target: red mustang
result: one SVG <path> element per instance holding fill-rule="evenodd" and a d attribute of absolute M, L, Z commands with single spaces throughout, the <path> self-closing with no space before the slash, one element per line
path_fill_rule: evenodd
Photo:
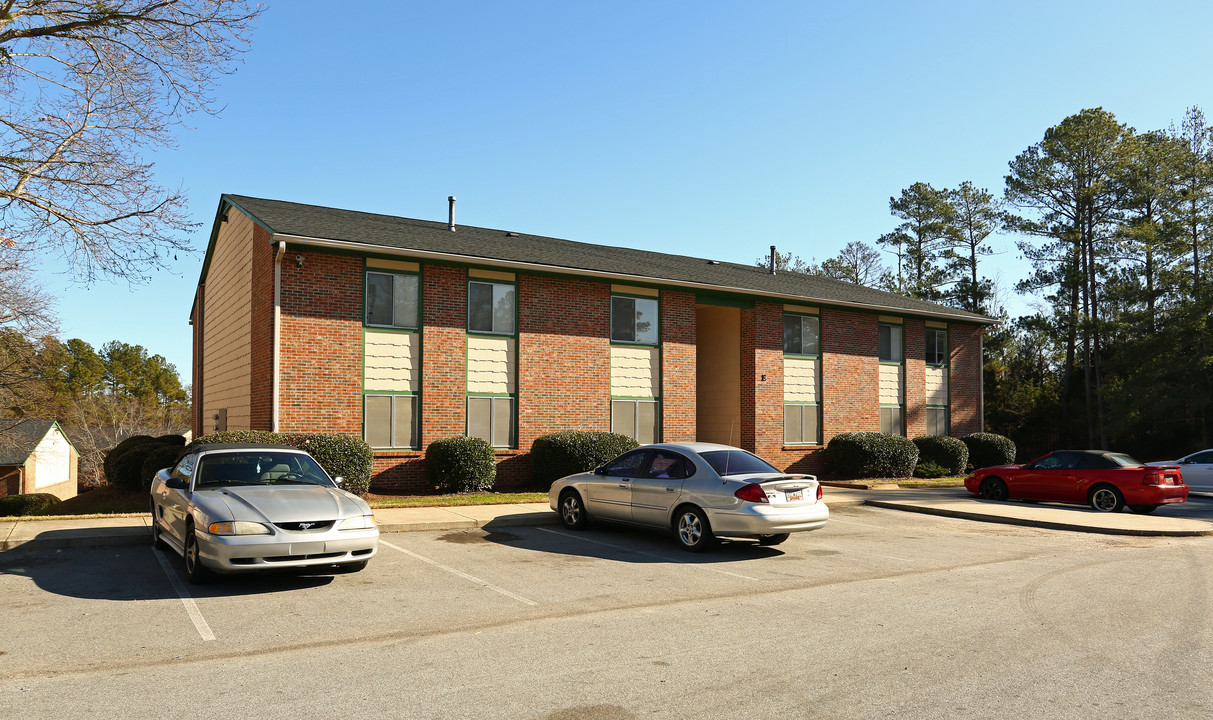
<path fill-rule="evenodd" d="M 1179 466 L 1147 466 L 1125 454 L 1093 450 L 1055 451 L 1024 465 L 1010 465 L 981 468 L 965 479 L 965 487 L 970 492 L 991 500 L 1021 499 L 1025 500 L 1085 504 L 1100 512 L 1117 512 L 1127 505 L 1135 513 L 1151 513 L 1163 504 L 1186 501 L 1190 489 L 1184 484 Z"/>

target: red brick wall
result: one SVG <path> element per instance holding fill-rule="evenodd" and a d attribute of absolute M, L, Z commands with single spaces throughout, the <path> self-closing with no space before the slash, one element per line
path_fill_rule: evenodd
<path fill-rule="evenodd" d="M 866 431 L 879 431 L 878 317 L 873 314 L 826 308 L 821 311 L 821 326 L 823 359 L 822 380 L 823 410 L 823 443 L 827 444 L 834 435 L 845 432 Z"/>
<path fill-rule="evenodd" d="M 663 291 L 660 296 L 661 340 L 662 440 L 668 442 L 693 442 L 696 438 L 696 321 L 695 298 L 692 293 L 677 291 Z"/>
<path fill-rule="evenodd" d="M 742 311 L 741 326 L 742 359 L 741 364 L 741 446 L 778 465 L 782 462 L 783 418 L 783 305 L 756 300 L 752 309 Z"/>
<path fill-rule="evenodd" d="M 980 403 L 982 376 L 981 341 L 982 330 L 979 326 L 963 325 L 949 325 L 949 396 L 951 424 L 950 429 L 952 435 L 958 437 L 983 430 Z"/>
<path fill-rule="evenodd" d="M 272 430 L 273 375 L 274 273 L 274 257 L 276 252 L 268 232 L 259 225 L 254 225 L 252 256 L 250 271 L 251 294 L 250 351 L 250 428 L 256 430 Z M 289 266 L 294 267 L 293 258 Z M 287 263 L 284 256 L 284 270 Z"/>
<path fill-rule="evenodd" d="M 927 435 L 925 407 L 926 384 L 925 379 L 925 322 L 919 319 L 905 318 L 903 325 L 903 330 L 905 357 L 904 362 L 905 377 L 904 400 L 906 437 L 911 438 Z"/>
<path fill-rule="evenodd" d="M 361 314 L 363 279 L 361 258 L 319 252 L 292 246 L 282 264 L 282 311 L 279 412 L 280 430 L 284 432 L 326 432 L 361 436 L 362 403 L 361 398 L 363 347 Z M 272 342 L 272 323 L 261 326 Z M 254 366 L 264 362 L 255 349 Z M 302 267 L 296 267 L 296 255 L 303 255 Z"/>

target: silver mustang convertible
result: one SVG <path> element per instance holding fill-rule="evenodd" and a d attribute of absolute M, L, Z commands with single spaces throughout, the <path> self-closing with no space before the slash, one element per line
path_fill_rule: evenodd
<path fill-rule="evenodd" d="M 183 556 L 189 581 L 204 582 L 213 571 L 230 573 L 264 569 L 338 565 L 349 570 L 362 570 L 377 550 L 379 531 L 367 502 L 338 486 L 306 451 L 282 445 L 224 443 L 198 446 L 181 456 L 175 466 L 158 471 L 151 485 L 152 540 L 158 548 L 170 547 Z"/>
<path fill-rule="evenodd" d="M 787 539 L 790 533 L 820 529 L 826 524 L 830 512 L 822 500 L 821 487 L 813 475 L 787 475 L 749 452 L 730 446 L 696 442 L 649 445 L 628 452 L 590 472 L 569 476 L 553 482 L 548 501 L 568 529 L 582 529 L 589 519 L 612 520 L 673 529 L 682 548 L 696 552 L 709 548 L 717 536 L 756 538 L 761 545 L 776 545 Z"/>

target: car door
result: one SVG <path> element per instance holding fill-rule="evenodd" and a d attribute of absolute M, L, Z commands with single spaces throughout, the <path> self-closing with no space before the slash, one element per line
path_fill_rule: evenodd
<path fill-rule="evenodd" d="M 172 484 L 184 485 L 184 487 L 169 487 L 165 484 L 159 484 L 156 489 L 157 495 L 154 500 L 161 525 L 176 542 L 183 544 L 188 508 L 189 486 L 193 476 L 197 461 L 197 455 L 186 455 L 169 473 L 170 479 L 176 481 Z"/>
<path fill-rule="evenodd" d="M 1183 479 L 1190 489 L 1202 492 L 1213 492 L 1213 451 L 1204 451 L 1187 457 L 1179 463 Z"/>
<path fill-rule="evenodd" d="M 594 517 L 619 520 L 631 520 L 632 483 L 640 474 L 645 465 L 650 451 L 646 449 L 638 449 L 620 456 L 606 465 L 602 470 L 602 474 L 596 474 L 594 479 L 587 484 L 587 512 Z"/>
<path fill-rule="evenodd" d="M 671 508 L 681 493 L 684 480 L 695 473 L 695 465 L 690 459 L 669 449 L 654 449 L 640 476 L 632 480 L 631 489 L 632 521 L 657 526 L 666 526 Z"/>
<path fill-rule="evenodd" d="M 1072 453 L 1056 452 L 1032 462 L 1016 473 L 1009 483 L 1011 497 L 1016 498 L 1043 501 L 1059 501 L 1073 493 L 1071 487 L 1074 481 L 1073 470 L 1076 461 Z"/>

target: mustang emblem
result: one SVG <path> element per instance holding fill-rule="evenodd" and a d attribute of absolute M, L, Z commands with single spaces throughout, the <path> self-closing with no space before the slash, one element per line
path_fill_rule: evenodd
<path fill-rule="evenodd" d="M 300 530 L 305 530 L 309 529 L 315 525 L 315 523 L 309 522 L 302 522 L 297 524 Z"/>

